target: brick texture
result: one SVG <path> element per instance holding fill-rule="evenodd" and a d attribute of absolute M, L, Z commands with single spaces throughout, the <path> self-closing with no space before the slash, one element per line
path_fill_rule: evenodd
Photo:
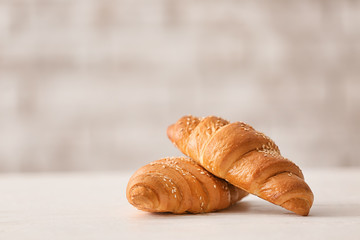
<path fill-rule="evenodd" d="M 360 1 L 284 1 L 244 1 L 134 0 L 46 0 L 0 0 L 0 171 L 126 170 L 135 169 L 148 162 L 162 157 L 180 154 L 166 138 L 166 127 L 184 114 L 190 113 L 197 116 L 218 115 L 233 121 L 247 121 L 273 138 L 285 155 L 303 167 L 360 166 L 360 161 L 355 150 L 360 144 Z"/>

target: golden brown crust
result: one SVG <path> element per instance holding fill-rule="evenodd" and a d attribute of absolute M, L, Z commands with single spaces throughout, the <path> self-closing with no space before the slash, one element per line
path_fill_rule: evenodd
<path fill-rule="evenodd" d="M 186 157 L 179 157 L 175 158 L 164 158 L 144 166 L 135 172 L 133 176 L 129 180 L 126 193 L 128 201 L 138 209 L 150 212 L 170 212 L 178 214 L 188 212 L 193 213 L 210 212 L 226 208 L 247 195 L 247 192 L 233 186 L 225 181 L 214 176 L 207 171 L 191 159 Z"/>
<path fill-rule="evenodd" d="M 167 133 L 170 140 L 184 153 L 196 161 L 213 174 L 228 181 L 232 184 L 273 203 L 281 206 L 300 215 L 308 215 L 313 202 L 313 194 L 311 190 L 304 180 L 304 177 L 299 167 L 289 160 L 281 156 L 278 146 L 267 136 L 257 131 L 248 124 L 241 122 L 230 123 L 223 119 L 212 116 L 201 119 L 191 116 L 184 116 L 179 121 L 168 128 Z"/>

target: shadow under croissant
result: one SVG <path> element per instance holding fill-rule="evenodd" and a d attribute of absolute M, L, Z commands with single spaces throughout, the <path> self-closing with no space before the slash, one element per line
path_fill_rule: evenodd
<path fill-rule="evenodd" d="M 206 215 L 210 215 L 214 213 L 227 214 L 236 214 L 236 213 L 240 214 L 249 213 L 253 214 L 270 215 L 278 215 L 286 213 L 288 213 L 292 215 L 296 215 L 276 205 L 268 207 L 270 206 L 267 206 L 272 204 L 264 204 L 266 205 L 261 204 L 251 201 L 241 201 L 225 209 L 220 210 L 208 213 L 201 213 L 197 214 L 189 213 L 175 214 L 167 212 L 149 213 L 151 216 L 158 217 L 164 217 L 168 218 L 180 216 L 187 216 L 200 215 L 198 216 Z"/>
<path fill-rule="evenodd" d="M 180 216 L 193 216 L 195 215 L 200 216 L 207 215 L 215 213 L 226 213 L 224 214 L 230 213 L 234 213 L 238 212 L 239 213 L 244 212 L 248 212 L 248 208 L 249 209 L 251 204 L 250 204 L 247 202 L 239 202 L 225 209 L 223 209 L 207 213 L 189 213 L 187 212 L 179 214 L 175 214 L 170 212 L 148 212 L 148 214 L 154 217 L 168 217 L 168 218 Z"/>
<path fill-rule="evenodd" d="M 283 215 L 283 214 L 299 216 L 295 214 L 274 204 L 264 202 L 260 203 L 256 201 L 241 201 L 225 209 L 220 210 L 208 213 L 200 213 L 196 214 L 190 213 L 174 214 L 169 212 L 165 212 L 149 213 L 151 216 L 156 217 L 163 218 L 161 217 L 170 218 L 180 216 L 191 216 L 198 215 L 196 216 L 210 215 L 215 213 L 222 214 L 240 214 L 263 215 Z"/>
<path fill-rule="evenodd" d="M 239 202 L 236 204 L 220 212 L 225 213 L 229 213 L 233 214 L 236 213 L 241 214 L 248 213 L 252 215 L 275 215 L 288 214 L 292 215 L 297 216 L 297 215 L 276 205 L 269 203 L 266 202 L 260 203 L 256 201 L 242 201 L 244 202 Z"/>

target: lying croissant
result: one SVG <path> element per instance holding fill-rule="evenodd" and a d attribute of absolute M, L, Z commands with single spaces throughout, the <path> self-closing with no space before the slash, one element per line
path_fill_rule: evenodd
<path fill-rule="evenodd" d="M 175 158 L 166 158 L 156 161 L 144 166 L 135 172 L 128 182 L 126 193 L 128 201 L 138 209 L 150 212 L 170 212 L 179 214 L 187 212 L 194 213 L 210 212 L 226 208 L 246 196 L 246 192 L 233 186 L 225 181 L 218 178 L 209 173 L 191 159 L 184 157 L 179 157 Z"/>
<path fill-rule="evenodd" d="M 216 176 L 225 179 L 232 184 L 248 192 L 258 196 L 270 202 L 281 206 L 300 215 L 307 216 L 313 202 L 313 194 L 311 190 L 304 180 L 304 177 L 299 167 L 289 160 L 281 156 L 278 146 L 268 137 L 257 131 L 249 125 L 242 122 L 229 123 L 228 121 L 217 117 L 211 116 L 201 119 L 191 116 L 184 116 L 168 128 L 167 133 L 170 140 L 183 152 Z"/>

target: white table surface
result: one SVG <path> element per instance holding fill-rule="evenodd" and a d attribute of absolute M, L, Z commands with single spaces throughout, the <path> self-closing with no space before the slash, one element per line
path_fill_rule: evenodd
<path fill-rule="evenodd" d="M 136 209 L 127 202 L 125 195 L 126 184 L 130 174 L 112 172 L 108 173 L 58 173 L 36 174 L 0 174 L 0 240 L 55 239 L 67 240 L 72 239 L 216 239 L 342 239 L 360 239 L 360 169 L 329 169 L 327 170 L 304 170 L 305 178 L 315 194 L 315 202 L 308 217 L 298 216 L 258 198 L 253 196 L 248 197 L 231 208 L 216 213 L 192 215 L 153 214 L 140 211 Z"/>

